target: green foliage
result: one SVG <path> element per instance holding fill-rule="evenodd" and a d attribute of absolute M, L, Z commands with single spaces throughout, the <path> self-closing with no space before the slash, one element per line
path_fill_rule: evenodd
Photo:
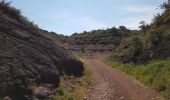
<path fill-rule="evenodd" d="M 92 74 L 88 68 L 86 68 L 84 73 L 86 74 L 84 75 L 82 85 L 86 88 L 88 89 L 91 83 L 92 78 Z"/>
<path fill-rule="evenodd" d="M 74 96 L 72 96 L 68 93 L 66 91 L 63 85 L 60 85 L 60 86 L 57 91 L 58 94 L 52 99 L 57 100 L 74 100 L 73 97 Z"/>
<path fill-rule="evenodd" d="M 140 24 L 139 28 L 145 33 L 149 28 L 149 27 L 148 23 L 147 25 L 145 21 L 142 21 L 138 24 Z"/>
<path fill-rule="evenodd" d="M 151 87 L 156 90 L 168 100 L 170 99 L 170 59 L 166 59 L 168 60 L 161 60 L 153 61 L 148 64 L 144 65 L 125 64 L 118 63 L 118 62 L 106 61 L 104 62 L 110 65 L 114 68 L 118 69 L 136 78 L 136 79 L 150 87 Z"/>
<path fill-rule="evenodd" d="M 71 36 L 68 38 L 67 43 L 69 43 L 75 45 L 88 45 L 103 44 L 109 44 L 118 45 L 120 43 L 121 39 L 121 38 L 130 36 L 133 32 L 133 31 L 128 29 L 124 26 L 120 26 L 119 28 L 115 28 L 115 27 L 109 29 L 103 30 L 105 29 L 94 30 L 87 32 L 85 31 L 81 33 L 75 33 Z"/>
<path fill-rule="evenodd" d="M 123 39 L 119 46 L 116 48 L 115 49 L 113 52 L 114 52 L 114 55 L 116 59 L 125 63 L 130 62 L 132 62 L 137 63 L 140 59 L 141 61 L 141 57 L 140 57 L 143 53 L 143 48 L 144 50 L 143 45 L 142 41 L 139 39 L 140 38 L 135 36 L 133 37 Z"/>
<path fill-rule="evenodd" d="M 164 35 L 163 31 L 159 30 L 154 30 L 152 31 L 151 31 L 148 37 L 149 42 L 153 45 L 155 46 L 159 44 L 162 40 L 163 38 L 163 33 Z"/>

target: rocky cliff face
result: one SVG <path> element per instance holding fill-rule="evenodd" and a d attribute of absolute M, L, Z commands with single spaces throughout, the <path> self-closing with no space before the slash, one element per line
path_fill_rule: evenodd
<path fill-rule="evenodd" d="M 38 30 L 38 29 L 31 25 L 25 18 L 21 16 L 15 8 L 11 7 L 9 7 L 7 3 L 1 2 L 0 5 L 0 99 L 6 96 L 8 96 L 14 100 L 18 100 L 33 99 L 34 94 L 33 90 L 37 87 L 41 85 L 50 84 L 55 87 L 59 87 L 60 78 L 60 74 L 63 72 L 69 75 L 81 76 L 84 70 L 83 65 L 80 61 L 76 60 L 74 57 L 70 56 L 69 55 L 65 50 L 54 43 L 49 39 L 41 34 Z M 32 88 L 34 83 L 35 84 L 34 89 Z"/>

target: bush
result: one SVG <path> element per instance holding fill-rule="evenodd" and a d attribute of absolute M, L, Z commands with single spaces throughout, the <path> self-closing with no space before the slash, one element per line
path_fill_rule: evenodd
<path fill-rule="evenodd" d="M 161 43 L 161 42 L 163 38 L 163 32 L 160 30 L 154 30 L 150 32 L 148 38 L 149 40 L 153 46 L 156 46 Z"/>
<path fill-rule="evenodd" d="M 127 38 L 122 41 L 120 45 L 121 46 L 118 46 L 114 52 L 113 59 L 115 59 L 115 58 L 119 61 L 126 63 L 130 62 L 137 63 L 143 63 L 142 58 L 143 60 L 143 56 L 142 56 L 144 48 L 143 49 L 143 44 L 141 40 L 137 37 L 135 36 L 136 37 Z"/>

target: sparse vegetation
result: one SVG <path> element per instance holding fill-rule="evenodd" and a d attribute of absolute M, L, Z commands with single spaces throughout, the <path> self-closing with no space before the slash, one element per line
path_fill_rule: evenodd
<path fill-rule="evenodd" d="M 45 30 L 39 29 L 39 32 L 46 37 L 54 41 L 56 41 L 65 42 L 66 40 L 66 36 L 62 35 L 63 34 L 58 34 L 54 32 L 49 32 Z"/>
<path fill-rule="evenodd" d="M 54 96 L 54 100 L 83 100 L 83 99 L 86 95 L 87 89 L 89 88 L 91 81 L 91 73 L 86 67 L 85 73 L 84 71 L 84 76 L 82 78 L 76 79 L 75 77 L 71 76 L 63 75 L 62 78 L 61 84 L 55 97 Z"/>
<path fill-rule="evenodd" d="M 111 66 L 116 69 L 118 69 L 134 77 L 141 82 L 150 87 L 151 87 L 156 90 L 168 100 L 170 99 L 170 59 L 165 59 L 167 60 L 158 60 L 150 62 L 149 64 L 143 65 L 127 64 L 123 64 L 118 62 L 110 61 L 103 61 L 107 64 Z"/>

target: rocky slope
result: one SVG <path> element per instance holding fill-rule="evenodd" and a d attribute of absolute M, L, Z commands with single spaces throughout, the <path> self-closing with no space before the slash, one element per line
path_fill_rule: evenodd
<path fill-rule="evenodd" d="M 72 47 L 68 49 L 72 51 L 89 52 L 105 52 L 112 51 L 116 46 L 120 44 L 122 38 L 128 37 L 137 32 L 137 31 L 128 29 L 124 26 L 120 26 L 119 28 L 111 27 L 113 28 L 105 29 L 94 30 L 87 32 L 85 31 L 81 33 L 75 33 L 72 35 L 68 37 L 67 36 L 66 42 L 72 46 Z"/>
<path fill-rule="evenodd" d="M 82 63 L 71 56 L 62 48 L 57 45 L 51 40 L 40 33 L 38 28 L 29 22 L 26 18 L 21 15 L 19 10 L 9 6 L 9 4 L 2 1 L 0 4 L 0 91 L 0 99 L 8 95 L 13 100 L 25 100 L 29 99 L 32 100 L 33 98 L 38 99 L 48 98 L 50 94 L 49 95 L 49 91 L 45 91 L 45 89 L 40 88 L 53 87 L 54 92 L 55 88 L 59 86 L 60 79 L 60 75 L 63 73 L 70 75 L 81 76 L 84 70 Z"/>

